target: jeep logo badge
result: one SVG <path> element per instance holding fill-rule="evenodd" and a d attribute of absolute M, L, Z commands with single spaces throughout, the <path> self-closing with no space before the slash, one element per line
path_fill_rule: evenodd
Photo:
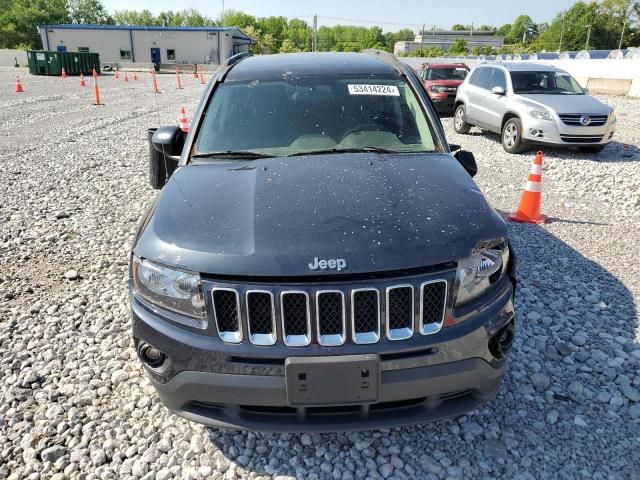
<path fill-rule="evenodd" d="M 346 268 L 346 260 L 341 258 L 333 259 L 319 259 L 318 257 L 314 257 L 314 261 L 308 264 L 309 269 L 314 270 L 324 270 L 328 269 L 340 271 Z"/>
<path fill-rule="evenodd" d="M 580 124 L 584 126 L 588 126 L 591 122 L 591 118 L 587 115 L 582 115 L 579 120 Z"/>

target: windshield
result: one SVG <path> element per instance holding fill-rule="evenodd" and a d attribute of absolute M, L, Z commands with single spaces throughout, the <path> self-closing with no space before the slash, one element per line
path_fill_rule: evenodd
<path fill-rule="evenodd" d="M 397 152 L 435 152 L 434 134 L 429 122 L 411 88 L 402 80 L 396 77 L 370 76 L 362 77 L 334 76 L 330 77 L 312 76 L 269 81 L 237 82 L 222 83 L 216 90 L 206 112 L 196 143 L 197 154 L 202 156 L 208 153 L 235 152 L 249 152 L 277 156 L 301 154 L 308 152 L 326 152 L 364 149 Z"/>
<path fill-rule="evenodd" d="M 458 80 L 463 81 L 466 77 L 469 71 L 469 70 L 463 67 L 457 67 L 455 68 L 431 68 L 427 70 L 426 75 L 426 80 Z"/>
<path fill-rule="evenodd" d="M 574 78 L 566 72 L 540 71 L 533 71 L 531 72 L 511 72 L 511 77 L 514 93 L 519 94 L 550 94 L 581 95 L 585 93 Z"/>

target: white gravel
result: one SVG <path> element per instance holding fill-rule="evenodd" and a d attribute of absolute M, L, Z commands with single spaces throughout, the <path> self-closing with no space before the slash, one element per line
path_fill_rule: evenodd
<path fill-rule="evenodd" d="M 160 76 L 159 115 L 147 73 L 128 85 L 111 77 L 100 78 L 105 106 L 93 107 L 91 88 L 80 89 L 78 79 L 31 77 L 21 69 L 25 94 L 13 94 L 15 69 L 0 69 L 0 125 L 3 131 L 0 172 L 0 478 L 164 479 L 195 478 L 361 479 L 366 478 L 570 478 L 617 479 L 640 478 L 640 353 L 637 304 L 640 297 L 640 101 L 611 97 L 603 98 L 618 108 L 617 140 L 599 156 L 552 150 L 545 151 L 543 211 L 554 220 L 545 226 L 513 225 L 510 230 L 519 257 L 518 334 L 507 375 L 495 402 L 458 419 L 401 429 L 330 435 L 268 435 L 208 429 L 170 415 L 157 399 L 131 347 L 126 281 L 128 244 L 137 221 L 155 193 L 148 187 L 146 129 L 161 123 L 176 124 L 179 105 L 192 112 L 202 88 L 191 75 L 182 79 L 186 89 L 177 92 L 173 76 Z M 506 213 L 515 209 L 534 153 L 506 155 L 493 134 L 455 135 L 450 118 L 443 120 L 451 141 L 474 151 L 480 166 L 477 182 L 497 209 Z"/>

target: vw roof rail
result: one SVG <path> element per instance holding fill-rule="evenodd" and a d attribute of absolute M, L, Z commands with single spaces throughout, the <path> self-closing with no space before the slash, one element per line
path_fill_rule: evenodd
<path fill-rule="evenodd" d="M 223 64 L 223 66 L 231 66 L 243 59 L 247 57 L 252 56 L 252 54 L 248 52 L 242 52 L 229 57 Z"/>

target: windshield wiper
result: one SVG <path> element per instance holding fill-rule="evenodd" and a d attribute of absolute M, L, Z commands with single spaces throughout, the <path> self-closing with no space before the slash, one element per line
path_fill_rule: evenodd
<path fill-rule="evenodd" d="M 306 151 L 298 152 L 286 155 L 290 157 L 294 156 L 317 155 L 339 153 L 363 153 L 367 152 L 380 153 L 412 153 L 410 152 L 404 152 L 382 148 L 376 147 L 356 147 L 352 148 L 336 148 L 317 150 Z"/>
<path fill-rule="evenodd" d="M 270 154 L 248 151 L 234 151 L 228 150 L 230 151 L 208 152 L 197 153 L 191 156 L 191 158 L 225 158 L 244 159 L 248 160 L 264 158 L 272 158 L 275 156 Z"/>

